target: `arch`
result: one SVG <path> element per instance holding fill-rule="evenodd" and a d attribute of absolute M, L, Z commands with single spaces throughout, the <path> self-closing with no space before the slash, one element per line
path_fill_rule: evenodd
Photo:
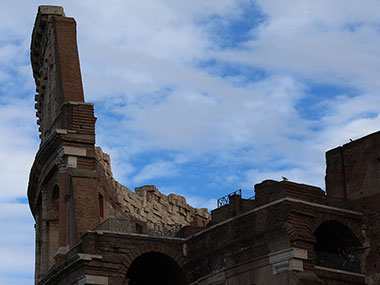
<path fill-rule="evenodd" d="M 128 269 L 125 279 L 124 284 L 133 285 L 146 285 L 150 284 L 163 285 L 181 285 L 185 284 L 184 275 L 181 268 L 176 261 L 167 255 L 159 252 L 147 252 L 137 257 L 131 264 Z"/>
<path fill-rule="evenodd" d="M 315 251 L 322 251 L 337 254 L 339 249 L 346 250 L 352 247 L 356 247 L 360 246 L 360 242 L 349 228 L 341 223 L 333 220 L 322 223 L 317 229 L 314 234 L 317 240 L 315 247 Z"/>
<path fill-rule="evenodd" d="M 356 237 L 360 237 L 361 240 L 361 222 L 355 219 L 350 219 L 352 218 L 347 219 L 347 217 L 343 216 L 334 215 L 329 213 L 323 212 L 318 212 L 314 214 L 314 219 L 307 225 L 310 236 L 314 236 L 316 230 L 323 224 L 330 221 L 334 221 L 338 222 L 346 227 L 351 230 Z"/>
<path fill-rule="evenodd" d="M 59 247 L 59 214 L 60 210 L 59 203 L 60 193 L 58 185 L 55 185 L 52 190 L 48 215 L 48 235 L 49 243 L 48 241 L 49 246 L 48 250 L 49 262 L 49 268 L 55 263 L 54 257 Z"/>
<path fill-rule="evenodd" d="M 161 241 L 156 241 L 154 242 L 147 242 L 138 246 L 137 246 L 124 257 L 120 269 L 120 273 L 124 276 L 127 272 L 132 262 L 139 256 L 145 253 L 152 252 L 158 252 L 164 254 L 168 256 L 181 266 L 185 263 L 185 258 L 183 255 L 183 250 L 174 250 L 175 245 L 171 246 Z"/>
<path fill-rule="evenodd" d="M 314 249 L 317 255 L 316 265 L 354 272 L 360 272 L 360 262 L 358 258 L 359 253 L 358 250 L 361 244 L 359 240 L 350 228 L 343 224 L 335 220 L 330 220 L 325 222 L 324 222 L 315 230 L 314 235 L 316 239 L 316 243 L 314 245 Z"/>

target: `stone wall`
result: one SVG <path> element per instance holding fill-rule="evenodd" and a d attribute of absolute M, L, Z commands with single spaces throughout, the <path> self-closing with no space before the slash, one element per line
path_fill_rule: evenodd
<path fill-rule="evenodd" d="M 146 232 L 157 230 L 158 224 L 161 232 L 167 232 L 172 228 L 190 225 L 203 227 L 208 223 L 209 215 L 206 209 L 195 209 L 188 205 L 183 197 L 175 195 L 164 196 L 153 186 L 146 186 L 138 188 L 133 192 L 122 186 L 112 178 L 109 156 L 105 154 L 99 149 L 95 149 L 95 125 L 94 106 L 84 100 L 76 36 L 76 23 L 74 19 L 66 17 L 62 7 L 40 5 L 33 30 L 31 46 L 31 60 L 36 87 L 35 106 L 41 141 L 41 145 L 31 169 L 28 190 L 28 197 L 32 213 L 36 221 L 36 255 L 35 274 L 37 283 L 47 274 L 61 263 L 66 253 L 81 241 L 83 234 L 94 229 L 109 218 L 117 218 L 131 221 L 138 221 L 149 227 Z"/>
<path fill-rule="evenodd" d="M 317 251 L 323 244 L 326 249 L 331 237 L 322 238 L 316 233 L 328 222 L 338 223 L 354 237 L 346 247 L 355 247 L 362 262 L 362 272 L 366 274 L 367 284 L 379 284 L 380 250 L 380 212 L 377 207 L 380 196 L 380 132 L 368 136 L 328 152 L 326 181 L 328 196 L 319 188 L 290 182 L 265 181 L 255 187 L 255 200 L 242 199 L 239 195 L 230 195 L 228 204 L 214 211 L 211 223 L 208 209 L 196 209 L 187 204 L 185 198 L 176 194 L 164 195 L 154 185 L 147 185 L 130 190 L 116 181 L 112 175 L 110 157 L 95 146 L 95 118 L 92 105 L 84 101 L 76 39 L 76 25 L 74 19 L 65 17 L 62 7 L 40 6 L 32 37 L 31 58 L 37 90 L 36 106 L 41 135 L 41 145 L 31 170 L 28 192 L 29 203 L 36 222 L 36 284 L 128 284 L 128 272 L 133 263 L 145 254 L 158 253 L 171 259 L 182 269 L 188 284 L 364 284 L 364 275 L 316 266 Z M 150 272 L 160 261 L 142 267 L 141 276 Z M 351 211 L 344 205 L 336 208 L 336 201 L 350 202 Z M 348 235 L 342 234 L 341 241 L 345 241 Z"/>
<path fill-rule="evenodd" d="M 153 184 L 135 188 L 134 192 L 123 186 L 113 178 L 110 163 L 110 156 L 102 151 L 100 147 L 96 147 L 97 165 L 97 170 L 99 187 L 104 194 L 106 199 L 106 218 L 124 218 L 129 219 L 134 218 L 149 224 L 159 224 L 161 223 L 171 225 L 190 225 L 198 227 L 205 227 L 208 223 L 210 219 L 210 213 L 205 209 L 199 209 L 191 207 L 183 196 L 173 194 L 165 195 L 160 192 Z"/>
<path fill-rule="evenodd" d="M 169 257 L 178 264 L 181 265 L 185 262 L 185 240 L 177 238 L 150 237 L 145 235 L 131 235 L 122 233 L 95 231 L 87 231 L 82 238 L 82 242 L 72 249 L 65 257 L 64 263 L 50 271 L 49 273 L 40 284 L 62 285 L 71 284 L 101 284 L 105 285 L 112 284 L 127 284 L 126 276 L 131 263 L 138 257 L 145 253 L 152 252 L 159 252 Z M 146 268 L 146 274 L 152 274 L 153 268 Z"/>
<path fill-rule="evenodd" d="M 316 271 L 315 264 L 317 256 L 314 246 L 317 241 L 315 234 L 317 228 L 329 221 L 336 221 L 345 226 L 356 236 L 362 245 L 366 245 L 366 237 L 361 228 L 363 223 L 361 213 L 326 205 L 325 200 L 321 198 L 321 190 L 317 188 L 290 182 L 282 182 L 268 181 L 266 185 L 257 185 L 256 190 L 264 191 L 271 195 L 278 191 L 278 199 L 257 207 L 251 202 L 252 209 L 239 212 L 238 200 L 245 201 L 239 196 L 230 197 L 230 203 L 212 211 L 212 217 L 211 226 L 189 238 L 187 244 L 188 259 L 184 267 L 189 284 L 354 284 L 364 284 L 364 275 L 344 272 L 323 267 Z M 358 258 L 366 254 L 362 246 L 355 250 Z M 303 190 L 310 191 L 309 195 L 302 197 Z M 318 204 L 312 201 L 321 201 Z"/>
<path fill-rule="evenodd" d="M 350 209 L 363 213 L 366 227 L 366 232 L 369 239 L 371 250 L 366 260 L 367 268 L 367 273 L 373 274 L 370 278 L 375 279 L 380 282 L 379 272 L 380 262 L 380 234 L 379 230 L 380 226 L 380 213 L 379 209 L 380 193 L 380 132 L 376 132 L 331 150 L 326 153 L 326 161 L 327 165 L 326 174 L 326 188 L 328 196 L 337 197 L 341 199 L 346 199 Z"/>

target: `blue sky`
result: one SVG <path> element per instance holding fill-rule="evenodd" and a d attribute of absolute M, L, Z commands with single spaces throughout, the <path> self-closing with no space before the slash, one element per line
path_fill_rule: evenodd
<path fill-rule="evenodd" d="M 240 188 L 246 197 L 253 196 L 253 185 L 265 179 L 281 180 L 282 175 L 293 181 L 324 187 L 324 151 L 378 130 L 380 123 L 379 109 L 380 103 L 380 1 L 279 1 L 266 0 L 250 1 L 240 0 L 146 1 L 127 1 L 68 0 L 48 2 L 57 5 L 64 5 L 66 14 L 75 18 L 77 22 L 80 58 L 86 101 L 95 103 L 97 144 L 110 154 L 115 178 L 129 189 L 147 184 L 155 184 L 164 194 L 175 193 L 184 195 L 192 206 L 214 208 L 219 197 Z M 35 90 L 29 59 L 30 38 L 38 6 L 47 2 L 21 0 L 4 2 L 0 13 L 0 130 L 0 169 L 2 184 L 0 195 L 0 284 L 29 284 L 33 282 L 34 258 L 34 222 L 25 199 L 29 171 L 39 144 L 34 105 Z"/>

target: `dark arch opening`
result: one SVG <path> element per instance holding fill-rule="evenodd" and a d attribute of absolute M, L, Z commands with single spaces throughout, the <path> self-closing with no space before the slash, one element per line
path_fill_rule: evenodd
<path fill-rule="evenodd" d="M 317 254 L 316 265 L 348 271 L 355 272 L 360 272 L 360 262 L 358 258 L 360 243 L 352 231 L 347 227 L 341 223 L 336 221 L 328 221 L 321 224 L 316 230 L 314 234 L 317 240 L 314 246 L 314 248 Z"/>
<path fill-rule="evenodd" d="M 148 252 L 150 253 L 145 253 L 136 258 L 132 263 L 129 268 L 126 276 L 126 280 L 130 280 L 124 284 L 133 285 L 149 285 L 153 284 L 158 285 L 180 285 L 184 284 L 184 276 L 180 267 L 173 259 L 166 255 L 161 253 L 155 252 Z"/>

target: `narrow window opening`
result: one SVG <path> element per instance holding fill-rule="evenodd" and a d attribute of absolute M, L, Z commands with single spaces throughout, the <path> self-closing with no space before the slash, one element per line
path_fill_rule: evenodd
<path fill-rule="evenodd" d="M 104 199 L 102 194 L 98 193 L 99 210 L 100 217 L 103 218 L 104 218 Z"/>
<path fill-rule="evenodd" d="M 137 223 L 135 225 L 136 229 L 136 233 L 141 234 L 143 234 L 143 226 L 141 224 Z"/>

